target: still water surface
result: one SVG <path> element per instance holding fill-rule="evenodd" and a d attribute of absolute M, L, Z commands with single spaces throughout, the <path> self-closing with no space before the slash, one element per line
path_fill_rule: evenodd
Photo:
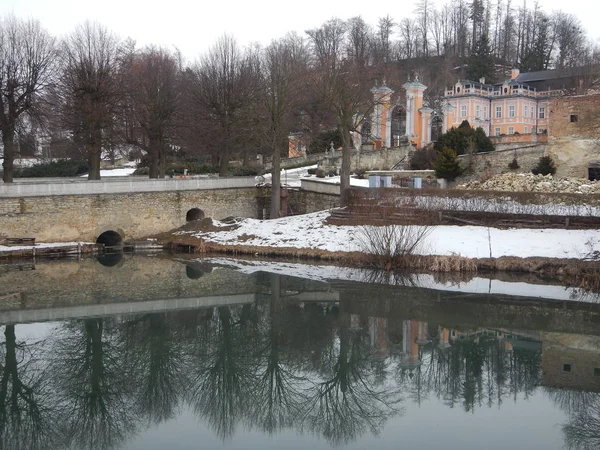
<path fill-rule="evenodd" d="M 135 257 L 108 268 L 93 260 L 53 262 L 0 271 L 0 328 L 3 337 L 0 349 L 0 449 L 330 449 L 400 449 L 523 449 L 600 448 L 600 311 L 596 304 L 579 304 L 495 296 L 468 296 L 433 290 L 343 281 L 320 282 L 262 272 L 251 274 L 203 263 L 186 264 L 168 259 Z"/>

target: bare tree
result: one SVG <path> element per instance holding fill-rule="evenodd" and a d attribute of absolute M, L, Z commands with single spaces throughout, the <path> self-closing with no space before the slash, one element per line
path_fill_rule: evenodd
<path fill-rule="evenodd" d="M 270 217 L 275 218 L 279 217 L 280 209 L 280 187 L 281 153 L 286 143 L 286 139 L 291 129 L 294 109 L 300 97 L 302 76 L 305 73 L 308 61 L 308 53 L 298 51 L 297 41 L 293 38 L 273 42 L 264 50 L 262 60 L 262 97 L 265 110 L 266 137 L 267 145 L 273 155 L 272 174 L 272 191 Z"/>
<path fill-rule="evenodd" d="M 235 148 L 235 134 L 243 111 L 253 100 L 252 79 L 254 68 L 244 56 L 234 38 L 224 34 L 197 64 L 194 69 L 195 80 L 194 95 L 198 106 L 204 113 L 203 117 L 206 126 L 210 126 L 213 132 L 210 139 L 217 143 L 217 150 L 214 154 L 219 166 L 219 174 L 224 177 L 228 172 L 229 159 Z"/>
<path fill-rule="evenodd" d="M 335 18 L 326 22 L 319 28 L 307 31 L 312 43 L 316 58 L 311 86 L 318 92 L 318 96 L 325 100 L 325 105 L 334 116 L 341 136 L 343 145 L 340 175 L 340 201 L 343 206 L 345 194 L 350 184 L 350 155 L 353 148 L 351 133 L 357 131 L 356 115 L 366 117 L 374 105 L 369 90 L 370 80 L 366 73 L 366 68 L 347 57 L 343 50 L 346 37 L 346 26 L 343 21 Z"/>
<path fill-rule="evenodd" d="M 11 16 L 0 19 L 0 130 L 4 149 L 3 172 L 3 182 L 13 182 L 13 163 L 15 155 L 15 135 L 18 124 L 25 116 L 36 116 L 36 108 L 48 88 L 54 73 L 55 50 L 54 39 L 40 26 L 39 22 L 32 20 L 24 21 Z"/>
<path fill-rule="evenodd" d="M 134 55 L 129 65 L 127 73 L 127 88 L 133 123 L 128 133 L 127 140 L 148 153 L 150 162 L 149 173 L 149 178 L 164 178 L 166 170 L 165 149 L 173 130 L 180 94 L 178 83 L 179 70 L 176 57 L 165 49 L 153 47 L 149 47 Z"/>
<path fill-rule="evenodd" d="M 88 159 L 89 169 L 88 180 L 99 180 L 103 142 L 106 138 L 106 133 L 112 124 L 118 103 L 120 88 L 120 66 L 118 42 L 116 37 L 104 27 L 97 23 L 86 22 L 77 28 L 63 43 L 63 71 L 60 87 L 65 114 L 66 124 L 72 131 L 74 138 L 81 141 Z"/>

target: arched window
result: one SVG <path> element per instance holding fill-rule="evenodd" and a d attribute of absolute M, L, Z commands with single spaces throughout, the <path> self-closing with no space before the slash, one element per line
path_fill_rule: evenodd
<path fill-rule="evenodd" d="M 402 137 L 406 135 L 406 110 L 400 106 L 396 106 L 392 111 L 391 130 L 391 141 L 392 147 L 399 147 Z"/>
<path fill-rule="evenodd" d="M 438 140 L 442 133 L 443 125 L 443 120 L 442 116 L 438 115 L 434 115 L 431 119 L 431 140 L 432 142 L 436 142 Z"/>
<path fill-rule="evenodd" d="M 367 120 L 366 120 L 362 123 L 361 128 L 361 144 L 363 145 L 369 143 L 371 138 L 372 132 L 371 123 Z"/>

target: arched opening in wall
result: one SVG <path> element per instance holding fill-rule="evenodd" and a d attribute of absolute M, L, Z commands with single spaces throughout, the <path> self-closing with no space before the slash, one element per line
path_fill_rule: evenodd
<path fill-rule="evenodd" d="M 104 232 L 97 237 L 96 243 L 104 245 L 105 249 L 121 249 L 122 247 L 123 240 L 121 236 L 118 232 L 111 230 Z"/>
<path fill-rule="evenodd" d="M 361 126 L 361 145 L 369 144 L 372 133 L 372 129 L 370 121 L 366 120 L 365 120 Z"/>
<path fill-rule="evenodd" d="M 443 125 L 443 119 L 442 117 L 438 115 L 434 115 L 431 120 L 431 140 L 432 142 L 436 142 L 438 140 L 442 133 Z"/>
<path fill-rule="evenodd" d="M 600 180 L 600 161 L 591 161 L 589 162 L 588 171 L 588 178 L 591 182 L 592 181 Z"/>
<path fill-rule="evenodd" d="M 401 142 L 406 134 L 406 126 L 407 118 L 406 111 L 402 106 L 397 106 L 392 110 L 391 121 L 391 141 L 392 147 L 399 147 Z"/>
<path fill-rule="evenodd" d="M 193 208 L 189 210 L 188 210 L 186 214 L 186 222 L 201 220 L 205 218 L 205 214 L 202 209 L 197 208 Z"/>

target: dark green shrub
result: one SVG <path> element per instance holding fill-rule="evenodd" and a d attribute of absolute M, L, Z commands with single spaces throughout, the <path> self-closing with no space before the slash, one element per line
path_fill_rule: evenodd
<path fill-rule="evenodd" d="M 409 164 L 410 170 L 429 170 L 434 169 L 436 162 L 438 158 L 438 153 L 432 146 L 428 146 L 428 147 L 415 151 L 410 160 Z"/>
<path fill-rule="evenodd" d="M 512 161 L 508 164 L 508 168 L 512 170 L 517 170 L 521 167 L 520 166 L 516 157 L 514 157 Z"/>
<path fill-rule="evenodd" d="M 315 168 L 309 168 L 307 171 L 308 174 L 311 175 L 316 175 L 317 171 L 317 169 Z"/>
<path fill-rule="evenodd" d="M 62 159 L 45 163 L 35 164 L 34 166 L 20 169 L 14 172 L 15 178 L 48 177 L 73 177 L 88 173 L 88 166 L 86 163 L 70 159 Z"/>
<path fill-rule="evenodd" d="M 462 173 L 462 169 L 460 167 L 456 152 L 452 148 L 445 147 L 439 151 L 438 159 L 434 168 L 435 172 L 437 178 L 441 178 L 452 181 Z"/>
<path fill-rule="evenodd" d="M 445 133 L 440 136 L 433 147 L 439 152 L 445 147 L 453 149 L 459 156 L 469 152 L 471 146 L 474 146 L 475 152 L 488 152 L 494 150 L 494 145 L 481 127 L 475 129 L 471 127 L 468 121 L 463 121 L 458 128 L 453 127 Z"/>
<path fill-rule="evenodd" d="M 310 144 L 308 149 L 308 153 L 322 153 L 329 150 L 332 142 L 333 142 L 334 148 L 338 148 L 343 145 L 341 133 L 336 129 L 322 132 L 318 134 L 312 140 Z"/>
<path fill-rule="evenodd" d="M 148 176 L 149 174 L 149 168 L 147 167 L 138 167 L 133 173 L 134 176 Z"/>
<path fill-rule="evenodd" d="M 537 166 L 531 170 L 534 175 L 540 174 L 543 175 L 547 175 L 549 174 L 554 175 L 556 172 L 556 168 L 555 164 L 553 160 L 550 156 L 542 156 L 539 160 Z"/>
<path fill-rule="evenodd" d="M 246 166 L 242 167 L 237 167 L 230 169 L 230 172 L 232 176 L 254 176 L 258 175 L 258 169 L 254 167 L 251 167 Z"/>

